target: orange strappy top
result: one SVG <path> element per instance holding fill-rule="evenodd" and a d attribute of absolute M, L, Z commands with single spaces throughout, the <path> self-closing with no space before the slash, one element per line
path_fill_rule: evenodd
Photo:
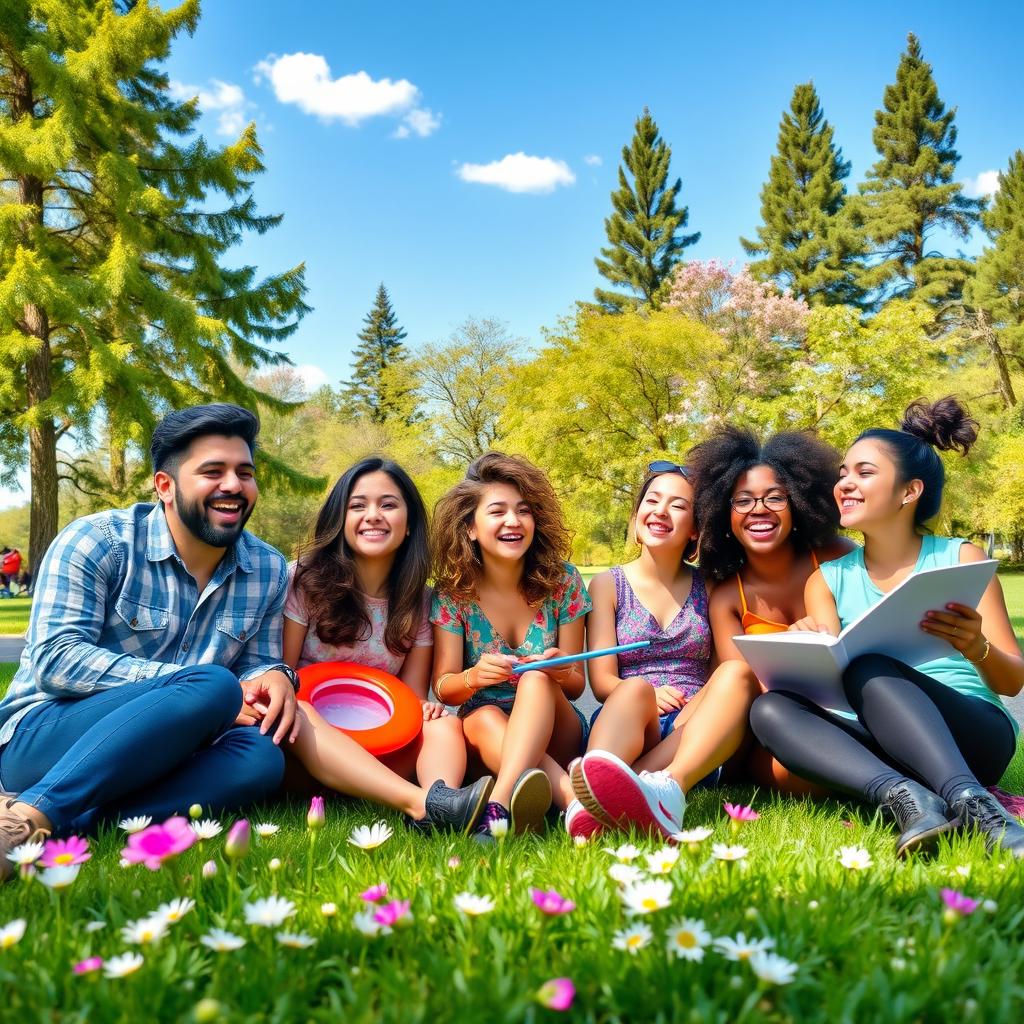
<path fill-rule="evenodd" d="M 783 632 L 788 630 L 788 625 L 763 618 L 749 611 L 747 604 L 740 574 L 738 572 L 736 576 L 741 602 L 742 611 L 741 624 L 745 634 L 754 635 Z M 815 570 L 820 566 L 815 552 L 812 549 L 811 554 Z"/>

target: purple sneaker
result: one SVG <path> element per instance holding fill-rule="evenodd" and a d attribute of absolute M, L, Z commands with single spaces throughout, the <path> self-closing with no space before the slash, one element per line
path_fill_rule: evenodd
<path fill-rule="evenodd" d="M 510 812 L 503 804 L 492 801 L 487 803 L 474 831 L 474 838 L 481 842 L 493 842 L 506 836 L 510 830 Z"/>

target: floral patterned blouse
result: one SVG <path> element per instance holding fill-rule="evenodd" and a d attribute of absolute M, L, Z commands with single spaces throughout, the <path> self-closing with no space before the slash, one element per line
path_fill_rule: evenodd
<path fill-rule="evenodd" d="M 521 645 L 514 648 L 496 631 L 476 601 L 461 603 L 442 593 L 434 593 L 429 621 L 446 631 L 461 635 L 464 640 L 463 669 L 476 665 L 483 653 L 499 653 L 519 658 L 540 653 L 557 644 L 559 626 L 571 623 L 591 610 L 592 604 L 582 578 L 575 566 L 565 562 L 565 576 L 555 592 L 541 603 Z M 472 703 L 474 707 L 484 703 L 508 703 L 514 699 L 515 689 L 511 683 L 506 682 L 478 690 L 459 713 Z"/>

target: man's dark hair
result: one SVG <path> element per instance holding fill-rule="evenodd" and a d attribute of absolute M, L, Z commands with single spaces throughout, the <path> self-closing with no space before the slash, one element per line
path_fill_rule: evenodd
<path fill-rule="evenodd" d="M 259 428 L 259 418 L 250 411 L 232 404 L 216 403 L 191 407 L 171 412 L 158 424 L 153 433 L 150 450 L 154 472 L 161 471 L 174 475 L 180 465 L 181 457 L 196 438 L 213 435 L 242 438 L 254 456 Z"/>

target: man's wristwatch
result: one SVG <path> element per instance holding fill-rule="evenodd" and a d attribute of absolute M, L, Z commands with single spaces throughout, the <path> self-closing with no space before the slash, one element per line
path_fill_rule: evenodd
<path fill-rule="evenodd" d="M 300 686 L 298 674 L 292 667 L 285 663 L 278 663 L 270 667 L 270 671 L 276 670 L 285 675 L 289 680 L 295 693 L 298 692 Z"/>

